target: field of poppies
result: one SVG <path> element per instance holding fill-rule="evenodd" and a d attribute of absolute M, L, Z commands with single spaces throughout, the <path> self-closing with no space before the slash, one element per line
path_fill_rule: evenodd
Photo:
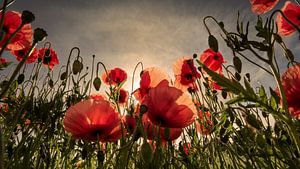
<path fill-rule="evenodd" d="M 249 23 L 244 23 L 238 20 L 235 31 L 227 30 L 225 24 L 210 15 L 202 19 L 208 34 L 208 48 L 202 52 L 179 58 L 175 63 L 170 63 L 174 72 L 165 72 L 161 67 L 144 67 L 142 61 L 137 64 L 133 73 L 118 67 L 109 69 L 101 62 L 86 63 L 92 68 L 87 69 L 78 47 L 72 48 L 66 65 L 59 62 L 59 57 L 49 42 L 45 42 L 47 34 L 43 28 L 32 28 L 31 24 L 36 18 L 30 11 L 10 11 L 8 0 L 4 0 L 0 16 L 0 169 L 5 168 L 142 168 L 185 168 L 189 169 L 208 168 L 300 168 L 300 66 L 293 51 L 289 49 L 283 39 L 300 35 L 300 7 L 298 1 L 287 1 L 280 10 L 272 9 L 280 0 L 249 0 L 253 12 L 258 14 L 254 29 L 256 37 L 249 37 Z M 272 77 L 278 87 L 262 86 L 252 86 L 252 75 L 242 68 L 244 61 L 256 68 L 265 71 L 268 76 Z M 225 43 L 233 55 L 224 58 L 219 50 L 219 43 Z M 285 57 L 287 67 L 282 73 L 275 57 Z M 207 25 L 208 20 L 218 27 L 220 36 L 213 35 Z M 14 66 L 9 60 L 4 58 L 4 54 L 17 58 L 18 63 Z M 133 82 L 139 78 L 139 87 L 133 89 Z M 132 83 L 132 89 L 124 89 L 124 83 Z M 128 73 L 133 74 L 133 78 L 128 80 Z M 227 60 L 231 59 L 233 64 L 228 64 Z M 277 54 L 280 49 L 284 56 Z"/>

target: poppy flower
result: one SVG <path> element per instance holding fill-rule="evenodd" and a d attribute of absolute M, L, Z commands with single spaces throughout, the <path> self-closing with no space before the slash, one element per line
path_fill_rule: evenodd
<path fill-rule="evenodd" d="M 133 115 L 125 115 L 127 116 L 123 116 L 122 120 L 125 125 L 126 129 L 127 129 L 126 131 L 131 134 L 136 130 L 137 126 L 136 121 L 136 117 Z"/>
<path fill-rule="evenodd" d="M 0 60 L 0 65 L 2 65 L 6 63 L 7 62 L 6 59 L 1 57 Z"/>
<path fill-rule="evenodd" d="M 136 90 L 135 90 L 133 94 L 138 101 L 142 102 L 143 98 L 148 94 L 150 89 L 157 86 L 161 81 L 165 80 L 170 81 L 170 79 L 166 72 L 161 69 L 157 67 L 151 67 L 144 70 L 143 71 L 141 75 L 140 86 L 141 87 Z"/>
<path fill-rule="evenodd" d="M 282 83 L 285 93 L 287 101 L 289 111 L 292 117 L 294 117 L 299 120 L 300 120 L 300 106 L 299 102 L 300 98 L 300 87 L 299 89 L 300 83 L 300 64 L 297 64 L 287 69 L 285 73 L 282 76 Z"/>
<path fill-rule="evenodd" d="M 269 11 L 275 7 L 275 5 L 280 1 L 278 0 L 250 0 L 250 2 L 252 6 L 252 11 L 258 14 L 263 14 Z"/>
<path fill-rule="evenodd" d="M 206 49 L 200 56 L 200 62 L 201 62 L 206 66 L 213 71 L 218 72 L 222 72 L 222 63 L 225 63 L 224 59 L 220 52 L 216 52 L 209 48 L 210 49 Z"/>
<path fill-rule="evenodd" d="M 174 65 L 173 66 L 173 71 L 175 75 L 175 86 L 180 88 L 182 89 L 186 89 L 190 87 L 194 88 L 195 85 L 193 85 L 196 80 L 196 79 L 201 77 L 199 73 L 197 71 L 196 67 L 194 66 L 193 59 L 189 57 L 183 57 L 185 58 L 178 59 Z"/>
<path fill-rule="evenodd" d="M 127 102 L 129 94 L 128 95 L 128 91 L 127 91 L 122 88 L 119 90 L 118 101 L 118 103 L 121 104 L 125 104 Z"/>
<path fill-rule="evenodd" d="M 1 34 L 5 36 L 0 40 L 0 48 L 1 48 L 22 23 L 21 14 L 18 12 L 12 11 L 8 11 L 5 13 L 4 20 L 2 30 L 0 30 Z M 31 45 L 33 40 L 33 32 L 31 24 L 25 24 L 21 29 L 9 43 L 6 48 L 8 50 L 21 50 Z M 0 17 L 2 17 L 3 13 L 0 13 Z"/>
<path fill-rule="evenodd" d="M 287 1 L 284 6 L 281 10 L 288 19 L 295 24 L 295 25 L 300 26 L 300 6 L 289 1 Z M 277 16 L 277 20 L 276 20 L 278 27 L 278 31 L 280 35 L 285 36 L 289 35 L 296 31 L 296 28 L 291 25 L 287 20 L 285 20 L 281 14 L 278 14 Z"/>
<path fill-rule="evenodd" d="M 46 66 L 48 66 L 50 70 L 52 70 L 54 66 L 59 64 L 59 62 L 56 52 L 51 48 L 43 48 L 39 50 L 39 57 L 42 61 L 42 63 Z"/>
<path fill-rule="evenodd" d="M 183 146 L 183 150 L 184 152 L 188 157 L 189 153 L 189 152 L 191 148 L 191 143 L 184 143 Z"/>
<path fill-rule="evenodd" d="M 109 84 L 114 85 L 119 85 L 121 83 L 125 82 L 127 78 L 127 73 L 123 70 L 119 68 L 114 68 L 116 69 L 108 70 L 107 75 L 105 71 L 102 75 L 102 78 L 103 82 L 109 85 Z"/>
<path fill-rule="evenodd" d="M 123 131 L 121 127 L 121 119 L 119 113 L 116 112 L 114 108 L 109 101 L 105 100 L 104 97 L 95 95 L 97 96 L 93 96 L 86 100 L 84 100 L 70 107 L 66 112 L 64 120 L 64 127 L 66 131 L 71 133 L 75 139 L 82 139 L 91 141 L 95 141 L 99 139 L 99 141 L 104 142 L 112 142 L 117 140 L 122 137 Z"/>
<path fill-rule="evenodd" d="M 20 61 L 23 59 L 28 52 L 30 48 L 28 47 L 25 48 L 20 50 L 12 50 L 11 53 L 12 55 L 16 56 L 17 60 Z M 35 47 L 28 58 L 27 57 L 26 63 L 30 64 L 31 63 L 35 62 L 38 59 L 39 55 L 38 51 L 37 51 Z"/>
<path fill-rule="evenodd" d="M 146 105 L 148 109 L 147 114 L 151 122 L 156 125 L 163 127 L 172 128 L 183 128 L 188 126 L 194 122 L 195 108 L 194 104 L 189 96 L 181 90 L 174 87 L 170 87 L 167 81 L 165 80 L 150 90 L 149 93 L 145 98 L 142 104 Z"/>
<path fill-rule="evenodd" d="M 158 128 L 159 126 L 153 124 L 149 118 L 147 114 L 144 114 L 142 118 L 143 128 L 147 135 L 147 139 L 150 140 L 154 140 L 158 137 L 160 138 L 162 142 L 172 141 L 177 139 L 181 134 L 182 133 L 182 129 L 180 128 L 168 128 L 160 127 L 158 131 Z"/>
<path fill-rule="evenodd" d="M 8 61 L 4 58 L 0 57 L 0 70 L 4 70 L 2 69 L 6 67 L 9 66 L 9 64 L 12 62 L 6 62 Z"/>

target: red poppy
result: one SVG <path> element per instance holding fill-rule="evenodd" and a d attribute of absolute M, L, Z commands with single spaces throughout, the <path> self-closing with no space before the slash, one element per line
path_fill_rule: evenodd
<path fill-rule="evenodd" d="M 119 92 L 118 103 L 123 104 L 125 104 L 127 102 L 129 94 L 128 95 L 128 91 L 127 91 L 122 88 L 121 88 Z"/>
<path fill-rule="evenodd" d="M 119 68 L 114 68 L 116 69 L 109 70 L 106 75 L 106 72 L 105 71 L 102 75 L 102 78 L 103 82 L 109 85 L 109 84 L 114 85 L 119 85 L 121 83 L 125 82 L 127 78 L 127 73 L 123 70 Z"/>
<path fill-rule="evenodd" d="M 133 115 L 125 115 L 127 116 L 123 116 L 122 120 L 125 125 L 126 128 L 128 133 L 132 134 L 136 129 L 137 127 L 136 121 L 136 117 Z"/>
<path fill-rule="evenodd" d="M 20 50 L 25 48 L 31 45 L 33 40 L 33 33 L 32 29 L 31 24 L 25 24 L 21 29 L 9 43 L 6 48 L 8 50 Z M 5 14 L 4 18 L 4 22 L 3 27 L 1 31 L 5 35 L 0 42 L 0 49 L 4 44 L 9 38 L 17 29 L 21 24 L 22 22 L 21 18 L 21 14 L 17 12 L 13 11 L 7 11 Z M 2 13 L 0 13 L 0 17 L 2 17 Z"/>
<path fill-rule="evenodd" d="M 7 62 L 6 59 L 1 57 L 0 60 L 0 65 L 2 65 L 6 63 Z"/>
<path fill-rule="evenodd" d="M 23 59 L 28 52 L 30 48 L 25 48 L 21 50 L 13 50 L 11 51 L 12 55 L 16 56 L 17 60 L 20 61 Z M 37 51 L 35 47 L 34 49 L 31 53 L 26 62 L 27 63 L 29 64 L 34 62 L 38 59 L 39 55 L 38 51 Z"/>
<path fill-rule="evenodd" d="M 191 98 L 187 94 L 182 92 L 181 90 L 174 87 L 170 87 L 165 79 L 158 85 L 150 90 L 148 95 L 145 98 L 143 102 L 148 108 L 147 114 L 149 118 L 153 124 L 158 125 L 162 127 L 175 128 L 182 128 L 186 127 L 194 122 L 195 111 L 195 107 L 193 102 Z"/>
<path fill-rule="evenodd" d="M 263 14 L 269 11 L 275 7 L 275 5 L 280 1 L 278 0 L 250 0 L 250 2 L 252 6 L 252 11 L 258 14 Z"/>
<path fill-rule="evenodd" d="M 225 63 L 224 59 L 220 52 L 216 52 L 209 48 L 210 49 L 207 49 L 202 53 L 200 57 L 200 61 L 206 66 L 213 71 L 218 72 L 222 72 L 222 63 Z"/>
<path fill-rule="evenodd" d="M 300 6 L 289 1 L 287 1 L 284 6 L 281 10 L 288 19 L 295 24 L 295 25 L 300 26 Z M 279 34 L 283 36 L 286 36 L 291 34 L 296 31 L 296 28 L 291 25 L 288 21 L 283 18 L 281 14 L 279 14 L 277 15 L 277 19 L 276 21 L 278 25 Z"/>
<path fill-rule="evenodd" d="M 168 128 L 160 127 L 158 131 L 158 128 L 159 126 L 153 124 L 150 120 L 147 114 L 144 114 L 142 118 L 143 128 L 144 126 L 144 131 L 145 131 L 147 135 L 147 139 L 150 140 L 154 140 L 158 137 L 160 138 L 162 142 L 171 141 L 175 140 L 181 135 L 182 131 L 182 129 L 180 128 Z"/>
<path fill-rule="evenodd" d="M 300 98 L 300 64 L 297 64 L 287 69 L 285 73 L 282 76 L 282 84 L 285 92 L 288 105 L 289 113 L 290 111 L 291 116 L 296 118 L 296 119 L 300 120 L 300 106 L 299 102 Z"/>
<path fill-rule="evenodd" d="M 141 75 L 140 86 L 141 87 L 136 90 L 135 90 L 133 94 L 134 94 L 135 98 L 141 102 L 142 102 L 143 98 L 148 94 L 150 89 L 157 86 L 161 81 L 165 80 L 170 81 L 170 79 L 166 72 L 161 69 L 157 67 L 151 67 L 144 70 L 143 71 Z"/>
<path fill-rule="evenodd" d="M 188 157 L 189 153 L 189 152 L 191 148 L 191 143 L 184 143 L 183 146 L 183 150 L 184 152 Z"/>
<path fill-rule="evenodd" d="M 196 79 L 201 77 L 196 68 L 194 65 L 193 60 L 191 57 L 183 57 L 185 58 L 178 59 L 174 65 L 173 67 L 173 71 L 175 75 L 175 86 L 180 88 L 182 89 L 186 89 L 190 87 L 194 88 L 194 83 L 196 80 Z"/>
<path fill-rule="evenodd" d="M 122 137 L 122 132 L 120 115 L 115 110 L 112 106 L 111 103 L 106 100 L 101 96 L 94 96 L 86 100 L 80 102 L 70 107 L 67 111 L 64 120 L 64 126 L 66 131 L 72 133 L 73 137 L 77 139 L 81 139 L 93 141 L 99 140 L 103 142 L 112 142 L 117 140 Z"/>
<path fill-rule="evenodd" d="M 50 70 L 52 70 L 54 66 L 59 64 L 59 62 L 56 52 L 51 48 L 43 48 L 39 50 L 39 58 L 42 59 L 43 64 L 49 67 Z"/>

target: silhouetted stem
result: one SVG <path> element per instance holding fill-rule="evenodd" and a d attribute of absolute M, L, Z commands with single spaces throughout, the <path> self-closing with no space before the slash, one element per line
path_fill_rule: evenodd
<path fill-rule="evenodd" d="M 132 79 L 131 93 L 131 95 L 132 97 L 134 85 L 134 79 L 136 70 L 140 64 L 143 72 L 143 63 L 142 62 L 138 62 L 134 69 Z M 131 96 L 130 99 L 129 103 L 131 104 L 132 100 L 132 98 Z"/>
<path fill-rule="evenodd" d="M 89 96 L 91 93 L 91 91 L 93 80 L 94 67 L 95 55 L 91 56 L 93 57 L 92 62 L 92 70 L 90 83 Z"/>
<path fill-rule="evenodd" d="M 1 13 L 2 11 L 2 14 L 0 24 L 0 31 L 1 29 L 1 32 L 3 27 L 5 14 L 7 5 L 7 0 L 4 0 L 3 3 L 2 7 L 3 6 Z"/>

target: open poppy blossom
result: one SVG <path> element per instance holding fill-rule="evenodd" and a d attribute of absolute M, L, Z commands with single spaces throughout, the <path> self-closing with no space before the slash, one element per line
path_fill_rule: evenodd
<path fill-rule="evenodd" d="M 189 96 L 181 90 L 174 87 L 170 87 L 167 81 L 165 80 L 150 90 L 149 93 L 145 98 L 142 104 L 146 105 L 148 109 L 147 113 L 146 113 L 152 123 L 159 126 L 163 127 L 172 128 L 183 128 L 188 126 L 194 122 L 195 112 L 195 108 L 194 104 Z"/>
<path fill-rule="evenodd" d="M 300 106 L 299 102 L 300 98 L 300 64 L 297 64 L 287 69 L 285 73 L 282 76 L 282 83 L 285 93 L 289 111 L 292 117 L 296 118 L 296 119 L 300 120 Z"/>
<path fill-rule="evenodd" d="M 19 12 L 13 11 L 8 11 L 5 13 L 4 20 L 2 30 L 0 30 L 1 34 L 5 36 L 0 40 L 0 49 L 4 44 L 17 29 L 22 23 L 21 15 Z M 31 45 L 33 40 L 33 33 L 31 24 L 25 24 L 21 29 L 9 43 L 6 48 L 8 50 L 21 50 Z M 0 17 L 2 17 L 2 13 L 0 13 Z"/>
<path fill-rule="evenodd" d="M 289 1 L 286 1 L 285 5 L 284 6 L 281 10 L 288 19 L 295 24 L 295 25 L 300 26 L 300 6 Z M 285 20 L 281 14 L 278 14 L 277 16 L 277 20 L 276 20 L 278 27 L 278 31 L 280 35 L 285 36 L 289 35 L 296 31 L 296 28 L 290 24 L 287 20 Z"/>
<path fill-rule="evenodd" d="M 151 67 L 144 70 L 143 71 L 141 75 L 140 86 L 141 87 L 136 90 L 135 90 L 133 94 L 134 94 L 135 98 L 141 102 L 146 95 L 148 94 L 150 89 L 157 86 L 161 81 L 165 80 L 170 81 L 170 79 L 166 72 L 161 69 L 157 67 Z"/>
<path fill-rule="evenodd" d="M 252 11 L 258 14 L 263 14 L 269 11 L 275 7 L 275 5 L 280 1 L 278 0 L 250 0 L 250 2 L 252 6 Z"/>
<path fill-rule="evenodd" d="M 43 48 L 39 50 L 39 57 L 42 61 L 42 63 L 46 66 L 48 66 L 50 70 L 52 70 L 54 66 L 59 64 L 59 62 L 56 52 L 51 48 Z"/>
<path fill-rule="evenodd" d="M 209 48 L 210 49 L 206 49 L 200 56 L 200 62 L 201 62 L 206 66 L 213 71 L 218 72 L 222 72 L 222 63 L 225 63 L 224 59 L 220 52 L 216 52 Z"/>
<path fill-rule="evenodd" d="M 20 61 L 22 60 L 29 51 L 30 48 L 26 47 L 26 48 L 19 50 L 13 50 L 11 51 L 12 55 L 16 56 L 17 60 Z M 35 47 L 27 59 L 26 62 L 27 63 L 29 64 L 34 62 L 38 59 L 39 55 L 38 51 L 37 51 Z"/>
<path fill-rule="evenodd" d="M 180 128 L 168 128 L 160 127 L 158 131 L 158 128 L 159 126 L 153 124 L 150 120 L 147 114 L 144 114 L 142 118 L 142 121 L 144 130 L 147 134 L 147 139 L 150 140 L 154 140 L 159 137 L 162 142 L 171 141 L 175 140 L 181 135 L 182 131 L 182 129 Z"/>
<path fill-rule="evenodd" d="M 185 58 L 178 59 L 174 65 L 173 66 L 173 71 L 175 75 L 175 86 L 182 89 L 186 89 L 190 87 L 194 88 L 195 85 L 193 85 L 196 80 L 196 79 L 201 77 L 196 68 L 194 65 L 193 60 L 191 57 L 183 57 Z"/>
<path fill-rule="evenodd" d="M 121 119 L 119 113 L 116 112 L 114 108 L 109 101 L 105 100 L 103 96 L 93 96 L 88 99 L 80 102 L 70 107 L 66 112 L 64 120 L 64 127 L 66 131 L 72 133 L 73 137 L 77 139 L 81 139 L 93 141 L 112 142 L 117 140 L 122 137 L 123 131 L 121 127 Z"/>
<path fill-rule="evenodd" d="M 127 79 L 127 74 L 124 70 L 119 68 L 114 68 L 116 69 L 108 70 L 107 75 L 105 71 L 102 75 L 102 79 L 105 84 L 118 85 L 121 83 L 125 82 Z"/>

